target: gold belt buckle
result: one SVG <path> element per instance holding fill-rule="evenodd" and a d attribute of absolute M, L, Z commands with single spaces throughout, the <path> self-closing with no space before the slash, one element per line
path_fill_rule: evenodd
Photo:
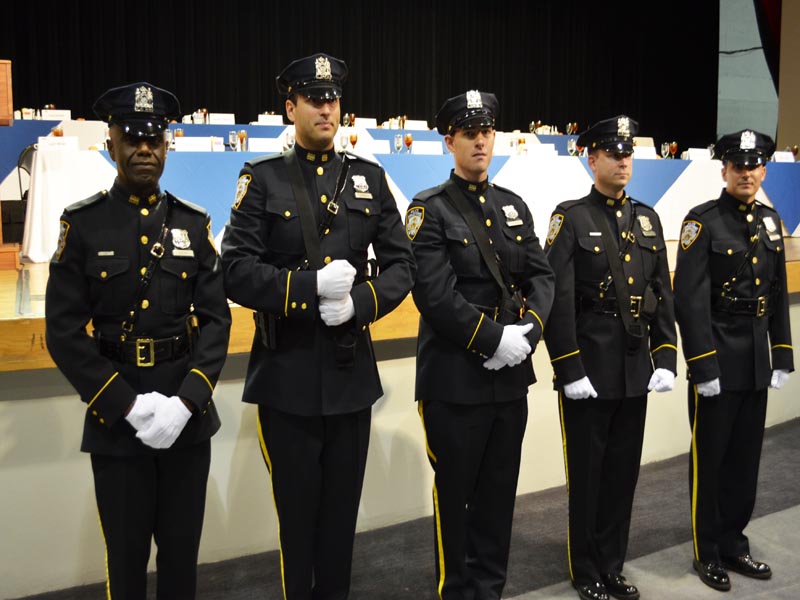
<path fill-rule="evenodd" d="M 757 298 L 757 305 L 756 316 L 761 317 L 766 314 L 767 302 L 767 296 L 762 296 Z"/>
<path fill-rule="evenodd" d="M 633 314 L 634 318 L 639 318 L 641 309 L 642 300 L 642 296 L 631 296 L 630 312 Z"/>
<path fill-rule="evenodd" d="M 137 367 L 151 367 L 155 365 L 154 348 L 154 340 L 151 338 L 140 338 L 135 341 L 136 355 L 136 363 Z M 148 354 L 143 357 L 143 353 Z"/>

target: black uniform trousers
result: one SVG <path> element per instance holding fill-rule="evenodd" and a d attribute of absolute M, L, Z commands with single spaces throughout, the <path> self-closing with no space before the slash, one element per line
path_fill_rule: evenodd
<path fill-rule="evenodd" d="M 154 453 L 131 456 L 116 456 L 90 454 L 101 528 L 106 544 L 109 600 L 146 600 L 147 568 L 153 538 L 157 546 L 157 586 L 156 597 L 160 600 L 191 600 L 195 598 L 198 554 L 204 515 L 211 452 L 210 441 L 206 440 L 195 445 L 159 450 Z"/>
<path fill-rule="evenodd" d="M 435 474 L 433 492 L 437 589 L 441 600 L 495 600 L 500 598 L 505 584 L 522 444 L 528 416 L 527 397 L 508 402 L 468 405 L 437 401 L 423 403 L 421 407 L 429 458 Z"/>
<path fill-rule="evenodd" d="M 718 562 L 721 556 L 732 557 L 750 553 L 748 539 L 743 532 L 750 520 L 755 503 L 760 459 L 767 407 L 767 389 L 750 391 L 732 391 L 723 389 L 720 394 L 708 397 L 697 394 L 695 385 L 690 385 L 688 401 L 692 438 L 690 457 L 690 483 L 693 536 L 695 559 L 705 562 Z"/>
<path fill-rule="evenodd" d="M 578 586 L 600 581 L 603 573 L 621 573 L 626 555 L 634 494 L 639 472 L 646 416 L 647 396 L 614 399 L 602 398 L 568 399 L 559 391 L 560 412 L 569 507 L 568 556 L 571 580 Z"/>
<path fill-rule="evenodd" d="M 345 600 L 349 593 L 354 538 L 368 450 L 371 420 L 371 407 L 352 413 L 323 416 L 297 416 L 263 405 L 258 406 L 258 427 L 262 453 L 271 477 L 273 497 L 279 522 L 281 560 L 284 595 L 285 600 Z"/>

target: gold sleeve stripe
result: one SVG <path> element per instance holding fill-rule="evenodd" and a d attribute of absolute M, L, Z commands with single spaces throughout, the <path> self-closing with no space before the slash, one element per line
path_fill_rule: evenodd
<path fill-rule="evenodd" d="M 572 356 L 576 355 L 580 353 L 580 352 L 579 348 L 578 350 L 572 352 L 550 360 L 551 364 L 553 363 L 569 357 Z"/>
<path fill-rule="evenodd" d="M 485 315 L 482 312 L 479 321 L 467 346 L 467 349 L 469 349 L 474 341 Z"/>
<path fill-rule="evenodd" d="M 668 348 L 671 349 L 675 350 L 677 353 L 677 348 L 675 345 L 669 344 L 662 344 L 662 345 L 658 347 L 651 351 L 651 354 L 654 354 L 660 350 Z"/>
<path fill-rule="evenodd" d="M 784 344 L 777 344 L 772 346 L 772 349 L 783 348 L 788 349 L 792 349 L 792 345 Z"/>
<path fill-rule="evenodd" d="M 89 408 L 94 402 L 103 392 L 110 384 L 119 374 L 119 372 L 115 372 L 91 400 L 88 404 Z"/>
<path fill-rule="evenodd" d="M 687 363 L 716 354 L 716 349 L 711 351 L 703 354 L 687 359 Z"/>
<path fill-rule="evenodd" d="M 377 295 L 373 284 L 369 281 L 366 282 L 370 288 L 372 292 L 375 305 L 375 312 L 373 322 L 377 321 L 378 319 L 378 302 Z"/>
<path fill-rule="evenodd" d="M 287 275 L 286 290 L 285 302 L 284 309 L 284 316 L 288 317 L 289 292 L 290 288 L 290 283 L 292 272 L 293 271 L 289 271 Z"/>
<path fill-rule="evenodd" d="M 540 317 L 533 310 L 529 309 L 528 309 L 527 313 L 528 312 L 534 316 L 534 317 L 538 322 L 543 333 L 544 330 L 544 326 L 542 321 Z"/>
<path fill-rule="evenodd" d="M 195 368 L 194 368 L 189 372 L 194 373 L 195 373 L 201 377 L 207 384 L 213 393 L 214 388 L 209 379 L 199 370 Z"/>

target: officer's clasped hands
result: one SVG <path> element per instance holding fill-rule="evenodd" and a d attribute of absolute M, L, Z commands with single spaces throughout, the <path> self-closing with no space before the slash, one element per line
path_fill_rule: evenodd
<path fill-rule="evenodd" d="M 530 344 L 525 336 L 533 327 L 532 322 L 524 325 L 505 325 L 500 342 L 493 356 L 482 364 L 484 367 L 490 370 L 498 370 L 506 366 L 515 366 L 521 363 L 531 352 L 531 348 Z"/>
<path fill-rule="evenodd" d="M 355 315 L 354 304 L 351 296 L 348 294 L 340 299 L 335 299 L 327 297 L 321 297 L 319 304 L 319 312 L 324 323 L 328 326 L 336 326 L 346 322 Z"/>
<path fill-rule="evenodd" d="M 148 428 L 137 433 L 137 437 L 145 444 L 153 448 L 162 449 L 171 447 L 182 431 L 192 414 L 178 396 L 167 397 L 157 392 L 151 393 L 158 396 L 152 421 Z"/>
<path fill-rule="evenodd" d="M 670 370 L 662 368 L 657 368 L 653 373 L 648 384 L 648 391 L 664 392 L 673 390 L 675 379 L 675 374 Z"/>
<path fill-rule="evenodd" d="M 584 399 L 590 397 L 596 398 L 598 395 L 588 377 L 584 376 L 582 379 L 566 384 L 563 391 L 565 396 L 570 399 Z"/>
<path fill-rule="evenodd" d="M 702 396 L 711 396 L 718 395 L 721 390 L 720 382 L 719 378 L 715 378 L 715 379 L 697 384 L 697 393 Z"/>
<path fill-rule="evenodd" d="M 355 268 L 346 260 L 342 259 L 338 259 L 332 261 L 317 272 L 317 294 L 322 298 L 342 299 L 349 294 L 355 278 L 356 272 Z"/>
<path fill-rule="evenodd" d="M 138 432 L 149 427 L 152 422 L 157 401 L 162 395 L 156 392 L 151 392 L 144 394 L 138 394 L 133 404 L 125 418 Z"/>
<path fill-rule="evenodd" d="M 772 373 L 770 387 L 777 390 L 782 388 L 789 379 L 789 371 L 782 369 L 775 369 Z"/>

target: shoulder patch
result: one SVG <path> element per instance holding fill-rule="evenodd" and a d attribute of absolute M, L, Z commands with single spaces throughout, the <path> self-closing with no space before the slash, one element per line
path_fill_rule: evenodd
<path fill-rule="evenodd" d="M 175 204 L 181 206 L 190 210 L 204 215 L 208 214 L 205 208 L 199 205 L 175 196 L 167 191 L 168 198 L 172 200 Z"/>
<path fill-rule="evenodd" d="M 60 259 L 66 246 L 67 241 L 67 237 L 70 229 L 70 223 L 64 220 L 60 220 L 60 225 L 58 241 L 56 250 L 52 258 L 53 262 L 58 262 Z"/>
<path fill-rule="evenodd" d="M 564 214 L 554 213 L 551 217 L 549 224 L 548 231 L 546 239 L 548 245 L 552 245 L 558 234 L 559 233 L 564 221 Z"/>
<path fill-rule="evenodd" d="M 108 194 L 107 190 L 104 190 L 94 195 L 70 205 L 65 208 L 66 213 L 70 214 L 96 204 L 105 198 Z"/>
<path fill-rule="evenodd" d="M 421 227 L 424 220 L 424 207 L 415 206 L 408 209 L 406 215 L 406 232 L 408 239 L 413 241 Z"/>
<path fill-rule="evenodd" d="M 683 223 L 681 232 L 680 241 L 681 248 L 685 251 L 692 245 L 699 235 L 702 228 L 702 223 L 694 220 L 685 220 Z"/>
<path fill-rule="evenodd" d="M 248 190 L 250 182 L 252 181 L 252 176 L 249 174 L 243 174 L 238 178 L 235 196 L 235 200 L 233 206 L 234 209 L 238 209 Z"/>

